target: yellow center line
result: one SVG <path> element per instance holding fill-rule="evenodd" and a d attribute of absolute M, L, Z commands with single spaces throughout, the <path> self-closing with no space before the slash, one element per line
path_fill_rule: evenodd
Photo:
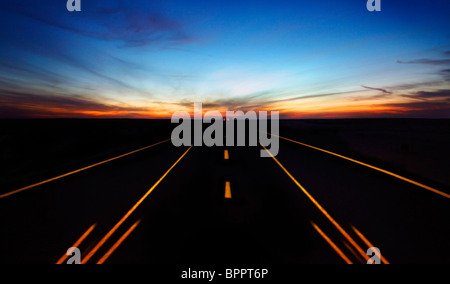
<path fill-rule="evenodd" d="M 109 257 L 117 250 L 120 246 L 129 236 L 136 228 L 139 224 L 140 224 L 141 220 L 140 218 L 135 224 L 131 226 L 125 234 L 114 244 L 111 248 L 97 263 L 98 264 L 104 264 Z"/>
<path fill-rule="evenodd" d="M 375 247 L 360 231 L 353 226 L 352 227 L 352 228 L 354 231 L 368 247 L 369 248 L 373 248 Z M 381 254 L 382 255 L 379 255 L 380 258 L 384 264 L 390 264 L 388 260 Z M 375 250 L 374 252 L 378 254 Z"/>
<path fill-rule="evenodd" d="M 313 222 L 311 222 L 311 223 L 314 228 L 324 239 L 333 249 L 347 264 L 353 264 L 353 263 L 343 252 L 325 233 Z"/>
<path fill-rule="evenodd" d="M 193 146 L 191 146 L 169 169 L 148 191 L 122 218 L 100 241 L 86 256 L 81 263 L 84 264 L 88 262 L 94 255 L 109 239 L 119 228 L 136 210 L 144 201 L 155 189 L 165 178 L 172 170 L 187 154 L 191 150 Z"/>
<path fill-rule="evenodd" d="M 342 227 L 318 202 L 292 175 L 272 154 L 266 147 L 262 146 L 282 169 L 291 179 L 302 191 L 319 210 L 335 227 L 349 242 L 351 244 L 355 247 L 361 256 L 368 260 L 369 258 L 366 253 L 362 249 L 346 231 Z"/>
<path fill-rule="evenodd" d="M 383 173 L 404 181 L 432 192 L 447 198 L 450 198 L 450 194 L 445 193 L 429 186 L 420 183 L 391 172 L 362 162 L 339 154 L 316 147 L 306 144 L 287 138 L 275 135 L 273 135 L 287 141 L 289 141 L 303 146 L 323 152 L 355 163 L 372 169 Z"/>
<path fill-rule="evenodd" d="M 94 224 L 72 245 L 72 248 L 78 248 L 86 238 L 90 235 L 97 225 L 98 224 Z M 67 259 L 73 252 L 74 251 L 69 251 L 61 257 L 57 262 L 56 264 L 63 264 Z"/>
<path fill-rule="evenodd" d="M 232 199 L 231 184 L 231 183 L 227 181 L 225 185 L 225 199 Z"/>
<path fill-rule="evenodd" d="M 142 151 L 150 148 L 167 142 L 171 140 L 172 139 L 169 139 L 162 141 L 146 147 L 127 153 L 107 160 L 88 166 L 68 173 L 49 179 L 35 184 L 18 189 L 2 195 L 0 195 L 0 199 L 28 190 L 48 183 L 58 180 L 77 173 L 105 164 L 110 162 Z"/>
<path fill-rule="evenodd" d="M 229 160 L 229 152 L 230 151 L 226 150 L 224 152 L 224 158 L 225 160 Z"/>

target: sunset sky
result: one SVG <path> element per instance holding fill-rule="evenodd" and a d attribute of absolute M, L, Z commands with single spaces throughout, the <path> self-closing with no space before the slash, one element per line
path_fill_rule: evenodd
<path fill-rule="evenodd" d="M 370 13 L 366 8 L 366 0 L 317 0 L 237 1 L 137 0 L 131 1 L 109 0 L 82 0 L 82 11 L 70 13 L 66 9 L 66 0 L 0 0 L 0 118 L 85 117 L 120 118 L 170 118 L 175 111 L 193 111 L 193 103 L 204 103 L 204 110 L 268 110 L 279 111 L 283 118 L 344 118 L 375 117 L 450 118 L 450 0 L 382 0 L 382 11 Z"/>

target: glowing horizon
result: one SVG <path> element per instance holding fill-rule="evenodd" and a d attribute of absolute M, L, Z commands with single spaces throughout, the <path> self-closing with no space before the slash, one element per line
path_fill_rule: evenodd
<path fill-rule="evenodd" d="M 402 1 L 383 1 L 382 12 L 367 12 L 365 1 L 287 1 L 217 1 L 213 3 L 174 0 L 164 1 L 82 1 L 82 12 L 67 12 L 65 4 L 53 0 L 0 2 L 0 25 L 9 28 L 0 30 L 0 118 L 170 118 L 175 111 L 192 111 L 194 103 L 203 103 L 204 111 L 279 111 L 282 118 L 450 118 L 450 12 L 450 4 L 444 0 L 427 3 L 417 0 L 409 1 L 406 7 Z"/>

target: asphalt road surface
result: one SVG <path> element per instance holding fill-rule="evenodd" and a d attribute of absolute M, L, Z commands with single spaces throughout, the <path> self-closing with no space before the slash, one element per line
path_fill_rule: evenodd
<path fill-rule="evenodd" d="M 398 178 L 339 157 L 289 141 L 281 140 L 280 153 L 276 158 L 260 158 L 261 147 L 208 147 L 176 148 L 168 141 L 93 167 L 7 195 L 0 197 L 0 263 L 65 263 L 72 258 L 65 255 L 68 248 L 75 246 L 81 250 L 81 263 L 133 263 L 195 265 L 253 265 L 323 263 L 367 263 L 371 256 L 366 255 L 370 246 L 381 249 L 381 263 L 448 263 L 450 229 L 448 225 L 449 199 L 445 192 L 437 193 Z M 159 141 L 150 141 L 152 145 Z"/>

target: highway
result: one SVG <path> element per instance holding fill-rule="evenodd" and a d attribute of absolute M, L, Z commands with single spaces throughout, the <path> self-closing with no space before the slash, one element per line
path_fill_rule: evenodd
<path fill-rule="evenodd" d="M 261 147 L 173 147 L 170 140 L 152 141 L 145 147 L 20 189 L 14 188 L 0 196 L 0 263 L 66 263 L 69 258 L 65 252 L 71 247 L 80 248 L 82 263 L 130 264 L 223 265 L 260 265 L 324 263 L 366 263 L 371 260 L 366 251 L 372 246 L 381 250 L 380 262 L 385 263 L 449 263 L 447 242 L 450 237 L 448 222 L 449 197 L 447 189 L 435 188 L 368 164 L 284 136 L 280 141 L 280 154 L 275 158 L 260 158 Z"/>

